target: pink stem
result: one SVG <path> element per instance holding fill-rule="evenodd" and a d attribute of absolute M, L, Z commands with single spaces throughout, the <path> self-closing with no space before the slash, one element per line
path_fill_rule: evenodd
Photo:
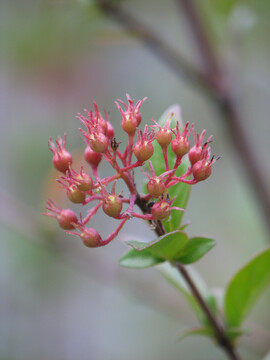
<path fill-rule="evenodd" d="M 99 203 L 99 204 L 94 207 L 82 221 L 83 226 L 84 225 L 88 223 L 87 222 L 91 219 L 91 217 L 97 213 L 98 209 L 102 206 L 102 202 Z"/>
<path fill-rule="evenodd" d="M 103 242 L 102 240 L 101 246 L 103 246 L 107 244 L 113 240 L 118 234 L 124 225 L 125 223 L 129 218 L 127 217 L 125 217 L 118 226 L 115 231 L 108 236 Z"/>

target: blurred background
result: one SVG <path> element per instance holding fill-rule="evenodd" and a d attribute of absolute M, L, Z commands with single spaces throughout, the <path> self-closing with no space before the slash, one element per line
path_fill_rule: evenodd
<path fill-rule="evenodd" d="M 88 0 L 3 0 L 0 5 L 1 49 L 0 76 L 1 110 L 0 237 L 0 360 L 74 360 L 120 360 L 125 359 L 166 360 L 224 360 L 226 356 L 207 339 L 197 337 L 176 342 L 177 335 L 184 329 L 197 325 L 197 321 L 180 293 L 173 289 L 155 269 L 141 270 L 128 270 L 119 267 L 118 260 L 128 248 L 122 242 L 128 237 L 147 239 L 153 238 L 151 231 L 136 220 L 130 221 L 115 241 L 101 249 L 88 249 L 81 244 L 80 240 L 61 231 L 54 220 L 41 216 L 49 195 L 65 207 L 63 192 L 57 188 L 47 139 L 68 133 L 67 148 L 81 162 L 84 148 L 75 116 L 85 108 L 92 108 L 93 100 L 110 111 L 110 119 L 116 130 L 117 140 L 124 141 L 125 137 L 120 128 L 120 116 L 113 102 L 118 98 L 125 100 L 126 93 L 136 100 L 148 97 L 142 108 L 143 124 L 158 118 L 171 104 L 181 104 L 184 121 L 194 122 L 197 131 L 205 130 L 214 136 L 213 153 L 223 158 L 214 165 L 212 176 L 209 180 L 193 187 L 184 220 L 192 223 L 187 230 L 189 235 L 207 235 L 217 240 L 217 246 L 204 258 L 197 263 L 196 267 L 211 289 L 224 288 L 234 272 L 246 261 L 269 244 L 269 238 L 259 205 L 246 177 L 242 164 L 221 121 L 219 112 L 202 88 L 197 88 L 179 76 L 137 40 Z M 219 58 L 230 72 L 249 143 L 268 183 L 270 179 L 269 105 L 270 101 L 270 0 L 195 0 Z M 125 0 L 121 4 L 188 60 L 201 67 L 200 58 L 184 13 L 174 1 L 150 0 Z M 270 337 L 269 288 L 260 299 L 244 326 L 252 331 L 252 335 L 244 337 L 240 343 L 240 352 L 245 360 L 260 360 L 269 349 Z M 96 217 L 95 226 L 106 236 L 113 230 L 113 222 L 105 221 L 102 215 Z M 100 168 L 105 176 L 109 176 L 107 166 Z"/>

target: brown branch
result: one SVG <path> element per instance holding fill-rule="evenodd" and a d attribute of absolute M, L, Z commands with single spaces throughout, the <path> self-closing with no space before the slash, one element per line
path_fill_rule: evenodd
<path fill-rule="evenodd" d="M 220 324 L 218 320 L 214 315 L 205 301 L 203 297 L 195 284 L 189 274 L 186 268 L 180 262 L 175 262 L 173 265 L 176 267 L 186 281 L 190 289 L 198 303 L 200 307 L 206 316 L 213 329 L 217 342 L 224 350 L 228 355 L 230 359 L 235 360 L 241 360 L 234 347 L 232 343 L 225 333 L 224 326 Z M 148 213 L 147 205 L 140 196 L 138 193 L 137 195 L 135 204 L 136 203 L 143 213 Z M 163 227 L 161 222 L 159 221 L 156 226 L 155 231 L 158 236 L 163 236 L 166 232 Z"/>
<path fill-rule="evenodd" d="M 199 69 L 189 61 L 182 56 L 168 45 L 167 42 L 161 39 L 144 24 L 123 8 L 114 4 L 109 0 L 96 0 L 105 14 L 123 26 L 130 34 L 141 42 L 156 55 L 166 64 L 177 73 L 182 75 L 186 81 L 196 84 L 196 87 L 202 87 L 204 90 L 208 88 L 208 75 Z"/>
<path fill-rule="evenodd" d="M 232 142 L 239 156 L 258 202 L 260 203 L 262 212 L 268 232 L 270 231 L 270 193 L 259 164 L 256 159 L 247 139 L 244 127 L 244 122 L 238 110 L 232 87 L 228 85 L 227 75 L 222 68 L 222 65 L 212 46 L 204 25 L 202 21 L 197 8 L 193 0 L 176 0 L 184 12 L 188 21 L 202 59 L 210 80 L 212 96 L 220 111 L 223 116 L 224 122 Z"/>
<path fill-rule="evenodd" d="M 232 360 L 241 360 L 230 340 L 227 336 L 222 325 L 220 324 L 211 311 L 209 307 L 203 298 L 195 284 L 191 278 L 185 267 L 180 263 L 176 262 L 175 266 L 181 274 L 188 284 L 190 289 L 197 301 L 199 305 L 205 314 L 208 320 L 211 325 L 216 337 L 218 343 L 224 350 Z"/>
<path fill-rule="evenodd" d="M 250 147 L 244 131 L 244 123 L 239 114 L 233 94 L 233 90 L 228 85 L 226 79 L 226 74 L 222 73 L 220 63 L 212 48 L 197 11 L 192 0 L 176 0 L 182 5 L 190 24 L 206 68 L 205 71 L 197 68 L 188 61 L 161 39 L 146 26 L 122 7 L 115 5 L 107 0 L 96 0 L 101 8 L 107 15 L 115 20 L 134 36 L 138 39 L 180 76 L 196 87 L 202 89 L 210 98 L 219 109 L 221 113 L 232 143 L 238 154 L 258 202 L 260 205 L 267 229 L 270 233 L 270 196 L 268 188 L 258 163 Z"/>

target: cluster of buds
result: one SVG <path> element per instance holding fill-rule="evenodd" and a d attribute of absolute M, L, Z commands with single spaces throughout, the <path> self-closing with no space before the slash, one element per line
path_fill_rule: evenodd
<path fill-rule="evenodd" d="M 127 94 L 127 104 L 118 99 L 115 103 L 122 116 L 121 127 L 128 136 L 126 147 L 122 152 L 118 149 L 119 145 L 114 136 L 114 129 L 108 118 L 108 114 L 105 110 L 105 119 L 101 114 L 98 107 L 94 102 L 94 111 L 85 111 L 86 115 L 78 114 L 78 120 L 86 127 L 78 130 L 83 134 L 86 145 L 84 153 L 84 158 L 91 168 L 90 173 L 82 166 L 78 172 L 72 167 L 72 156 L 66 149 L 66 134 L 63 141 L 60 137 L 54 143 L 50 137 L 49 147 L 53 154 L 53 165 L 62 175 L 57 180 L 71 202 L 85 206 L 95 203 L 84 218 L 80 214 L 79 218 L 71 209 L 63 209 L 52 200 L 48 200 L 46 208 L 48 212 L 43 215 L 54 217 L 62 228 L 68 233 L 79 236 L 87 247 L 97 247 L 106 245 L 114 239 L 127 221 L 133 217 L 135 217 L 149 221 L 156 225 L 170 216 L 172 210 L 184 211 L 183 209 L 173 206 L 175 198 L 170 200 L 168 193 L 169 188 L 181 182 L 189 184 L 195 184 L 208 178 L 211 173 L 211 165 L 216 161 L 211 155 L 210 145 L 211 137 L 204 143 L 205 129 L 200 135 L 195 132 L 193 124 L 189 127 L 188 122 L 182 130 L 178 121 L 175 128 L 171 129 L 172 113 L 168 118 L 163 127 L 153 120 L 154 124 L 149 128 L 146 124 L 143 131 L 138 130 L 142 119 L 140 108 L 146 98 L 135 103 Z M 118 226 L 106 239 L 102 239 L 97 230 L 87 225 L 101 208 L 105 215 L 113 218 L 119 221 Z M 148 161 L 150 173 L 145 174 L 148 179 L 146 187 L 148 194 L 140 195 L 134 181 L 134 170 L 143 166 Z M 153 141 L 158 143 L 162 151 L 165 170 L 162 174 L 157 175 L 150 159 L 154 153 Z M 99 170 L 99 165 L 103 161 L 109 163 L 113 171 L 112 176 L 101 178 Z M 177 177 L 176 172 L 181 163 L 182 159 L 186 154 L 191 164 L 185 174 Z M 125 184 L 129 194 L 125 197 L 116 193 L 116 183 L 121 179 Z M 170 170 L 168 158 L 168 150 L 169 146 L 175 155 L 174 164 Z M 145 204 L 150 206 L 141 206 L 142 213 L 135 212 L 135 204 Z M 190 146 L 189 137 L 192 131 L 194 135 L 194 146 Z"/>

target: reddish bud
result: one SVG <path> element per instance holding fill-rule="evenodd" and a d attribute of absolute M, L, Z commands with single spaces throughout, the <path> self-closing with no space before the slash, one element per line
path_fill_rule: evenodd
<path fill-rule="evenodd" d="M 151 211 L 152 215 L 155 220 L 162 220 L 170 216 L 171 212 L 171 204 L 164 200 L 160 200 L 162 201 L 157 202 L 152 206 Z"/>
<path fill-rule="evenodd" d="M 87 146 L 84 153 L 84 157 L 85 159 L 88 163 L 92 167 L 96 168 L 99 164 L 102 158 L 102 156 L 101 154 L 94 151 L 88 146 Z"/>
<path fill-rule="evenodd" d="M 111 123 L 109 121 L 107 124 L 107 132 L 106 134 L 109 139 L 112 139 L 114 136 L 114 129 Z"/>
<path fill-rule="evenodd" d="M 63 209 L 59 215 L 58 215 L 57 219 L 60 226 L 62 228 L 66 230 L 73 229 L 74 227 L 73 223 L 77 223 L 77 217 L 75 213 L 72 210 L 68 209 Z"/>
<path fill-rule="evenodd" d="M 90 147 L 93 151 L 97 153 L 101 153 L 105 152 L 108 146 L 108 138 L 101 132 L 96 132 L 96 131 L 94 132 L 88 136 L 89 144 Z"/>
<path fill-rule="evenodd" d="M 122 116 L 122 120 L 121 125 L 122 128 L 127 134 L 132 135 L 135 133 L 137 126 L 137 121 L 135 117 L 132 115 L 129 114 Z"/>
<path fill-rule="evenodd" d="M 180 133 L 179 127 L 179 123 L 177 120 L 177 125 L 176 129 L 173 130 L 173 132 L 176 136 L 173 140 L 171 146 L 173 152 L 179 157 L 181 157 L 188 153 L 190 148 L 190 144 L 188 138 L 192 129 L 193 129 L 193 123 L 191 126 L 189 130 L 188 131 L 188 127 L 189 123 L 187 122 L 181 134 Z"/>
<path fill-rule="evenodd" d="M 71 210 L 69 209 L 61 209 L 56 203 L 51 200 L 48 200 L 47 203 L 46 209 L 52 212 L 50 213 L 43 213 L 43 215 L 53 217 L 58 221 L 60 227 L 63 229 L 67 230 L 74 229 L 74 223 L 75 225 L 78 221 L 76 214 Z"/>
<path fill-rule="evenodd" d="M 153 129 L 148 138 L 147 131 L 148 128 L 146 124 L 143 132 L 138 130 L 138 141 L 135 145 L 133 150 L 136 157 L 138 161 L 142 163 L 147 160 L 153 155 L 154 151 L 154 149 L 152 143 L 151 143 L 154 139 L 154 133 Z"/>
<path fill-rule="evenodd" d="M 95 229 L 91 228 L 87 228 L 82 222 L 78 222 L 77 224 L 74 224 L 74 227 L 80 232 L 78 233 L 77 233 L 73 231 L 66 231 L 67 233 L 79 236 L 82 240 L 85 246 L 92 248 L 101 246 L 106 245 L 102 243 L 102 240 L 99 233 Z"/>
<path fill-rule="evenodd" d="M 67 195 L 70 201 L 74 203 L 82 203 L 84 201 L 86 196 L 84 192 L 80 191 L 76 185 L 74 184 L 73 184 L 69 186 L 67 190 Z"/>
<path fill-rule="evenodd" d="M 210 162 L 204 159 L 199 161 L 198 161 L 193 165 L 192 170 L 193 175 L 195 180 L 198 181 L 202 181 L 207 179 L 211 174 L 211 165 L 213 162 L 213 160 L 211 161 Z"/>
<path fill-rule="evenodd" d="M 171 143 L 172 139 L 172 135 L 170 130 L 168 129 L 160 129 L 156 134 L 156 139 L 159 144 L 162 148 L 166 147 Z"/>
<path fill-rule="evenodd" d="M 127 93 L 128 106 L 122 101 L 118 99 L 118 103 L 119 102 L 125 107 L 125 111 L 121 108 L 117 102 L 115 102 L 116 105 L 122 116 L 122 120 L 121 125 L 123 130 L 130 135 L 132 135 L 135 133 L 136 129 L 140 124 L 141 120 L 140 108 L 142 104 L 146 99 L 140 100 L 134 106 L 134 101 L 130 99 L 129 95 Z"/>
<path fill-rule="evenodd" d="M 72 162 L 72 155 L 67 151 L 65 146 L 66 144 L 66 134 L 64 134 L 64 140 L 61 139 L 61 137 L 58 137 L 58 140 L 55 140 L 57 147 L 55 145 L 52 140 L 52 138 L 50 138 L 49 144 L 49 148 L 53 153 L 53 164 L 55 168 L 59 171 L 64 173 L 68 170 L 70 165 Z"/>
<path fill-rule="evenodd" d="M 162 180 L 157 177 L 153 178 L 151 178 L 147 184 L 147 190 L 150 195 L 155 198 L 157 198 L 161 196 L 164 193 L 165 189 L 165 185 L 162 181 Z"/>
<path fill-rule="evenodd" d="M 200 146 L 193 146 L 190 150 L 188 155 L 189 157 L 189 158 L 191 165 L 193 165 L 201 159 L 202 149 L 202 147 Z"/>
<path fill-rule="evenodd" d="M 93 248 L 101 246 L 101 244 L 102 240 L 100 235 L 96 229 L 84 227 L 82 232 L 81 232 L 80 236 L 82 240 L 84 245 L 90 248 Z"/>
<path fill-rule="evenodd" d="M 202 131 L 201 135 L 195 133 L 194 129 L 194 146 L 190 149 L 189 154 L 189 158 L 191 165 L 194 165 L 196 162 L 200 160 L 205 156 L 205 152 L 207 152 L 207 147 L 212 137 L 211 135 L 203 146 L 203 139 L 205 132 L 205 130 Z"/>
<path fill-rule="evenodd" d="M 152 144 L 147 142 L 143 143 L 138 142 L 138 143 L 135 144 L 134 149 L 134 153 L 138 161 L 142 163 L 147 160 L 153 155 L 154 149 Z"/>
<path fill-rule="evenodd" d="M 79 174 L 76 179 L 77 181 L 77 186 L 80 191 L 90 191 L 93 187 L 93 181 L 90 175 L 89 175 L 85 173 L 81 173 L 83 174 Z"/>
<path fill-rule="evenodd" d="M 172 149 L 175 154 L 180 157 L 184 156 L 188 152 L 190 148 L 190 144 L 189 141 L 182 137 L 181 138 L 177 138 L 173 139 L 171 146 Z"/>
<path fill-rule="evenodd" d="M 104 199 L 103 207 L 102 207 L 104 212 L 109 216 L 114 218 L 119 216 L 122 210 L 122 201 L 119 196 L 112 194 L 107 196 Z"/>

